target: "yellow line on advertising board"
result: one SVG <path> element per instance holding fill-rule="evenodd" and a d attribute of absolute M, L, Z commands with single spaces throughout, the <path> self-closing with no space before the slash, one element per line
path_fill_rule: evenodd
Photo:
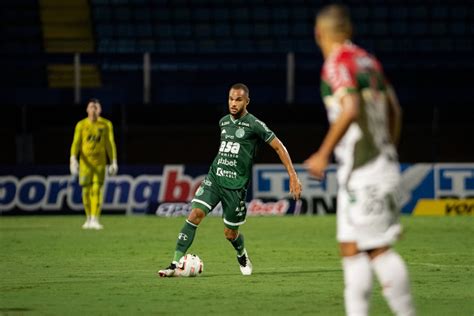
<path fill-rule="evenodd" d="M 412 215 L 419 216 L 455 216 L 459 215 L 474 216 L 474 199 L 436 199 L 438 200 L 430 199 L 420 199 L 417 203 Z"/>

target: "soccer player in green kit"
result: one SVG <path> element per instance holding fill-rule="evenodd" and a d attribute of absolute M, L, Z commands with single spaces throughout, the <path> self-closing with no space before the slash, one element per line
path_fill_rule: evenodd
<path fill-rule="evenodd" d="M 299 199 L 301 194 L 301 184 L 295 171 L 290 157 L 284 145 L 265 124 L 247 111 L 247 107 L 250 101 L 248 87 L 240 82 L 230 88 L 228 100 L 229 114 L 223 117 L 219 122 L 221 133 L 221 143 L 217 154 L 211 166 L 207 177 L 203 180 L 192 201 L 192 210 L 178 236 L 175 253 L 171 264 L 166 268 L 158 272 L 159 276 L 164 277 L 180 276 L 175 271 L 179 260 L 186 252 L 193 242 L 197 227 L 207 214 L 213 210 L 220 201 L 223 207 L 224 234 L 236 251 L 241 273 L 245 275 L 252 275 L 252 265 L 244 245 L 244 236 L 239 230 L 240 226 L 245 223 L 247 210 L 245 202 L 248 184 L 257 147 L 260 142 L 266 142 L 275 150 L 288 173 L 290 181 L 290 192 L 294 199 Z"/>

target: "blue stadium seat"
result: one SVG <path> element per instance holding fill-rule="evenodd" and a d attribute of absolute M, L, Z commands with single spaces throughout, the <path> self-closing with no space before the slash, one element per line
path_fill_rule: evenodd
<path fill-rule="evenodd" d="M 258 37 L 262 37 L 266 38 L 270 35 L 270 31 L 269 26 L 267 23 L 256 23 L 254 26 L 254 35 Z"/>
<path fill-rule="evenodd" d="M 428 8 L 425 6 L 418 6 L 411 8 L 409 11 L 409 16 L 414 19 L 418 19 L 423 20 L 427 18 L 428 16 Z"/>
<path fill-rule="evenodd" d="M 131 13 L 128 7 L 118 7 L 114 9 L 114 16 L 116 20 L 121 21 L 130 21 L 131 19 Z M 118 0 L 112 0 L 115 1 L 120 1 Z"/>
<path fill-rule="evenodd" d="M 215 7 L 212 13 L 212 16 L 214 20 L 219 21 L 228 22 L 230 18 L 230 12 L 229 8 L 223 7 L 217 7 L 216 9 Z M 234 13 L 234 14 L 236 13 L 232 10 Z"/>
<path fill-rule="evenodd" d="M 194 25 L 186 23 L 181 23 L 183 24 L 175 24 L 171 26 L 173 30 L 173 34 L 176 39 L 187 39 L 193 36 L 193 29 Z"/>
<path fill-rule="evenodd" d="M 95 29 L 98 37 L 101 38 L 113 37 L 115 33 L 114 31 L 114 27 L 112 24 L 108 24 L 100 23 L 101 24 L 96 24 L 96 25 Z"/>
<path fill-rule="evenodd" d="M 172 38 L 174 34 L 173 31 L 173 26 L 170 24 L 159 23 L 154 26 L 154 34 L 160 38 Z"/>
<path fill-rule="evenodd" d="M 173 9 L 173 16 L 175 20 L 176 21 L 180 22 L 184 22 L 189 23 L 191 19 L 191 11 L 189 8 L 183 7 L 177 7 Z"/>
<path fill-rule="evenodd" d="M 140 7 L 139 8 L 135 8 L 133 11 L 133 16 L 135 21 L 148 21 L 148 23 L 151 19 L 151 13 L 149 9 L 148 8 L 144 8 Z"/>
<path fill-rule="evenodd" d="M 214 33 L 213 33 L 216 38 L 218 39 L 223 37 L 227 37 L 231 35 L 231 29 L 229 23 L 218 23 L 214 24 L 212 29 Z"/>
<path fill-rule="evenodd" d="M 212 28 L 210 24 L 206 23 L 200 23 L 196 25 L 195 26 L 195 34 L 197 38 L 209 38 L 211 35 Z"/>
<path fill-rule="evenodd" d="M 206 8 L 198 8 L 195 10 L 193 10 L 193 16 L 194 20 L 200 23 L 209 21 L 211 19 L 212 13 L 210 9 Z"/>
<path fill-rule="evenodd" d="M 249 38 L 252 33 L 252 28 L 251 24 L 247 23 L 235 23 L 233 26 L 233 35 L 234 35 L 241 38 Z"/>
<path fill-rule="evenodd" d="M 169 9 L 159 7 L 161 8 L 155 8 L 151 11 L 152 19 L 157 22 L 159 23 L 161 22 L 165 22 L 169 21 L 172 17 L 172 16 Z"/>
<path fill-rule="evenodd" d="M 136 35 L 139 37 L 144 37 L 149 38 L 153 36 L 152 25 L 149 23 L 142 23 L 140 24 L 136 24 Z"/>
<path fill-rule="evenodd" d="M 288 8 L 280 7 L 274 7 L 271 9 L 272 13 L 272 17 L 275 22 L 273 23 L 276 24 L 280 23 L 283 21 L 288 19 L 289 17 L 289 10 L 286 9 Z"/>
<path fill-rule="evenodd" d="M 270 16 L 269 8 L 260 6 L 258 7 L 254 7 L 252 10 L 252 16 L 254 21 L 265 21 L 269 20 Z"/>

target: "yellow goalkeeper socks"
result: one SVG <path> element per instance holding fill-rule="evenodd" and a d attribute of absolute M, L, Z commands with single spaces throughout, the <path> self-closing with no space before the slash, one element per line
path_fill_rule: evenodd
<path fill-rule="evenodd" d="M 83 186 L 82 189 L 82 196 L 83 204 L 86 216 L 88 217 L 86 218 L 90 218 L 91 214 L 91 199 L 90 195 L 91 187 L 90 185 L 86 186 Z"/>
<path fill-rule="evenodd" d="M 101 185 L 97 183 L 93 183 L 90 192 L 91 213 L 92 217 L 98 218 L 99 217 L 101 213 L 102 199 L 103 195 L 102 192 Z"/>

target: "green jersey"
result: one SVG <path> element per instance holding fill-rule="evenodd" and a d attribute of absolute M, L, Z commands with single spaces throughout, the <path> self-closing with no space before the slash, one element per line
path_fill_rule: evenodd
<path fill-rule="evenodd" d="M 248 185 L 251 173 L 254 158 L 256 154 L 259 143 L 264 142 L 269 143 L 275 138 L 275 134 L 261 121 L 251 114 L 248 113 L 236 120 L 229 114 L 225 116 L 218 122 L 221 130 L 221 141 L 218 153 L 211 166 L 209 172 L 220 186 L 230 189 L 241 189 Z"/>

